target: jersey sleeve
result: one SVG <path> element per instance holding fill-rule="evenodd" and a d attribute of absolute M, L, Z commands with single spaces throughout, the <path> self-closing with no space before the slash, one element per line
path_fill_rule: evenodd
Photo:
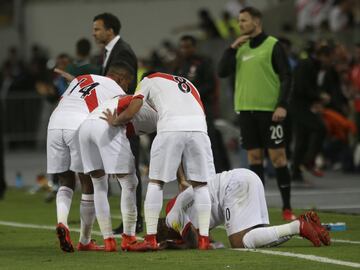
<path fill-rule="evenodd" d="M 146 100 L 148 99 L 150 94 L 151 82 L 148 78 L 144 78 L 138 85 L 138 86 L 134 95 L 133 98 L 138 98 Z"/>

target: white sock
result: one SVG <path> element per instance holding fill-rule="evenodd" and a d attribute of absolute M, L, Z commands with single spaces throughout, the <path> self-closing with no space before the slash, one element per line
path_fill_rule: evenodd
<path fill-rule="evenodd" d="M 162 208 L 163 198 L 163 187 L 158 184 L 149 182 L 148 186 L 146 196 L 144 204 L 144 213 L 146 225 L 147 234 L 156 234 L 157 232 L 157 228 L 159 216 Z"/>
<path fill-rule="evenodd" d="M 80 242 L 85 245 L 89 243 L 91 240 L 91 233 L 93 224 L 95 220 L 95 213 L 94 198 L 94 194 L 82 194 L 80 204 L 80 217 L 81 221 L 80 236 L 79 242 Z"/>
<path fill-rule="evenodd" d="M 56 197 L 57 217 L 57 222 L 64 224 L 68 229 L 68 217 L 70 210 L 72 199 L 73 194 L 73 190 L 72 189 L 65 186 L 61 186 L 58 190 Z"/>
<path fill-rule="evenodd" d="M 278 244 L 287 240 L 292 236 L 299 233 L 299 221 L 297 220 L 290 223 L 277 226 L 265 227 L 260 228 L 256 228 L 250 231 L 244 235 L 243 240 L 244 247 L 249 248 L 258 248 L 270 245 Z"/>
<path fill-rule="evenodd" d="M 138 181 L 136 174 L 127 175 L 121 178 L 116 178 L 121 186 L 122 190 L 121 195 L 121 210 L 123 226 L 123 234 L 134 236 L 135 234 L 137 217 L 136 196 L 136 189 Z"/>
<path fill-rule="evenodd" d="M 109 176 L 105 175 L 99 178 L 95 178 L 91 177 L 93 183 L 94 189 L 94 200 L 96 216 L 98 223 L 104 239 L 113 237 L 112 224 L 111 219 L 110 208 L 107 195 L 108 191 L 108 177 Z"/>
<path fill-rule="evenodd" d="M 211 201 L 208 186 L 206 185 L 194 188 L 194 206 L 197 212 L 198 218 L 199 234 L 203 236 L 208 236 L 209 234 L 210 217 L 211 213 Z"/>

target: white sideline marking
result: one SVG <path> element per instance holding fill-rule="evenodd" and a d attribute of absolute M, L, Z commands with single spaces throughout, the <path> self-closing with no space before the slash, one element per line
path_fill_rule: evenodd
<path fill-rule="evenodd" d="M 338 260 L 332 259 L 325 257 L 321 257 L 319 256 L 302 254 L 287 252 L 276 251 L 270 250 L 250 249 L 234 249 L 232 250 L 247 252 L 261 253 L 266 254 L 283 256 L 288 257 L 300 258 L 301 259 L 312 261 L 323 263 L 333 264 L 338 265 L 347 266 L 355 268 L 360 268 L 360 263 L 356 263 L 352 262 Z"/>
<path fill-rule="evenodd" d="M 55 231 L 56 227 L 54 226 L 44 225 L 30 224 L 14 222 L 1 221 L 0 219 L 0 225 L 12 227 L 25 228 L 38 229 L 51 230 Z M 95 235 L 102 236 L 101 232 L 92 230 L 92 234 Z M 80 229 L 72 228 L 71 227 L 71 231 L 77 232 L 80 233 Z M 117 238 L 122 238 L 121 234 L 115 234 L 114 237 Z M 143 240 L 143 238 L 141 237 L 137 237 L 138 240 Z"/>

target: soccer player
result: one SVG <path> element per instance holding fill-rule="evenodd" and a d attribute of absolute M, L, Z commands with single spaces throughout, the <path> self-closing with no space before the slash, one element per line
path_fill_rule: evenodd
<path fill-rule="evenodd" d="M 58 105 L 52 114 L 49 121 L 47 139 L 47 172 L 50 174 L 57 174 L 59 178 L 60 187 L 57 193 L 56 201 L 57 211 L 57 225 L 56 229 L 60 244 L 60 248 L 66 252 L 73 252 L 74 250 L 70 236 L 69 227 L 67 221 L 75 185 L 75 172 L 79 173 L 82 189 L 80 208 L 81 225 L 80 240 L 78 246 L 78 250 L 97 250 L 98 248 L 91 239 L 91 230 L 95 217 L 93 189 L 90 178 L 83 174 L 83 170 L 78 139 L 78 127 L 95 108 L 104 101 L 118 95 L 125 93 L 120 86 L 131 73 L 129 67 L 124 64 L 120 63 L 112 66 L 107 73 L 107 77 L 95 75 L 85 75 L 79 76 L 73 79 L 61 98 Z"/>
<path fill-rule="evenodd" d="M 85 173 L 89 173 L 93 182 L 94 190 L 94 200 L 97 220 L 104 239 L 105 247 L 105 251 L 111 252 L 117 250 L 112 228 L 109 202 L 107 197 L 108 189 L 108 174 L 115 175 L 122 189 L 121 196 L 121 209 L 123 225 L 123 230 L 121 248 L 123 250 L 127 250 L 128 246 L 136 242 L 135 231 L 137 218 L 136 197 L 136 189 L 138 181 L 135 171 L 134 157 L 131 151 L 130 144 L 126 134 L 128 129 L 129 136 L 141 133 L 151 133 L 156 130 L 157 116 L 157 112 L 146 103 L 142 107 L 132 120 L 127 126 L 120 126 L 116 127 L 110 126 L 102 119 L 102 112 L 106 110 L 115 111 L 119 113 L 125 109 L 132 100 L 132 96 L 123 96 L 114 98 L 105 102 L 95 109 L 81 125 L 79 130 L 80 146 L 81 154 Z"/>
<path fill-rule="evenodd" d="M 133 245 L 131 250 L 158 250 L 158 245 L 156 238 L 158 221 L 163 202 L 163 185 L 176 179 L 176 173 L 182 160 L 186 177 L 194 188 L 194 205 L 197 210 L 199 225 L 199 249 L 208 249 L 209 245 L 208 235 L 211 205 L 207 182 L 208 178 L 215 173 L 210 141 L 208 136 L 203 106 L 198 92 L 194 85 L 185 78 L 158 72 L 149 74 L 140 83 L 137 91 L 127 109 L 119 115 L 108 110 L 105 114 L 106 119 L 111 125 L 116 126 L 126 123 L 131 120 L 140 109 L 146 100 L 158 113 L 157 134 L 151 147 L 149 181 L 144 207 L 147 234 L 144 242 Z"/>
<path fill-rule="evenodd" d="M 226 171 L 216 175 L 208 181 L 210 195 L 212 203 L 211 210 L 210 228 L 215 228 L 216 226 L 224 224 L 230 244 L 232 248 L 257 248 L 278 245 L 288 240 L 294 235 L 299 235 L 309 240 L 316 247 L 320 246 L 321 242 L 325 245 L 330 245 L 330 237 L 326 229 L 322 227 L 318 216 L 314 211 L 307 212 L 296 220 L 286 224 L 274 226 L 269 226 L 269 221 L 263 185 L 259 177 L 254 173 L 247 169 L 235 169 L 230 171 Z M 180 175 L 180 182 L 186 189 L 177 196 L 169 201 L 166 208 L 166 226 L 177 232 L 185 240 L 189 243 L 194 240 L 189 239 L 189 233 L 193 232 L 192 225 L 197 229 L 198 225 L 196 210 L 192 205 L 194 200 L 193 190 L 186 182 L 185 177 Z"/>

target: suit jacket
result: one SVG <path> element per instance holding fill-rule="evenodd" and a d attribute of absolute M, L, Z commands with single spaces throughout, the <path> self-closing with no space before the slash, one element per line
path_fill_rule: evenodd
<path fill-rule="evenodd" d="M 135 91 L 137 83 L 137 69 L 138 67 L 137 62 L 137 58 L 135 54 L 129 44 L 125 42 L 122 38 L 120 38 L 115 45 L 112 50 L 110 54 L 106 65 L 105 68 L 102 68 L 101 75 L 105 75 L 109 68 L 112 63 L 120 62 L 121 61 L 125 62 L 131 66 L 133 68 L 134 72 L 134 78 L 129 88 L 131 94 Z"/>

